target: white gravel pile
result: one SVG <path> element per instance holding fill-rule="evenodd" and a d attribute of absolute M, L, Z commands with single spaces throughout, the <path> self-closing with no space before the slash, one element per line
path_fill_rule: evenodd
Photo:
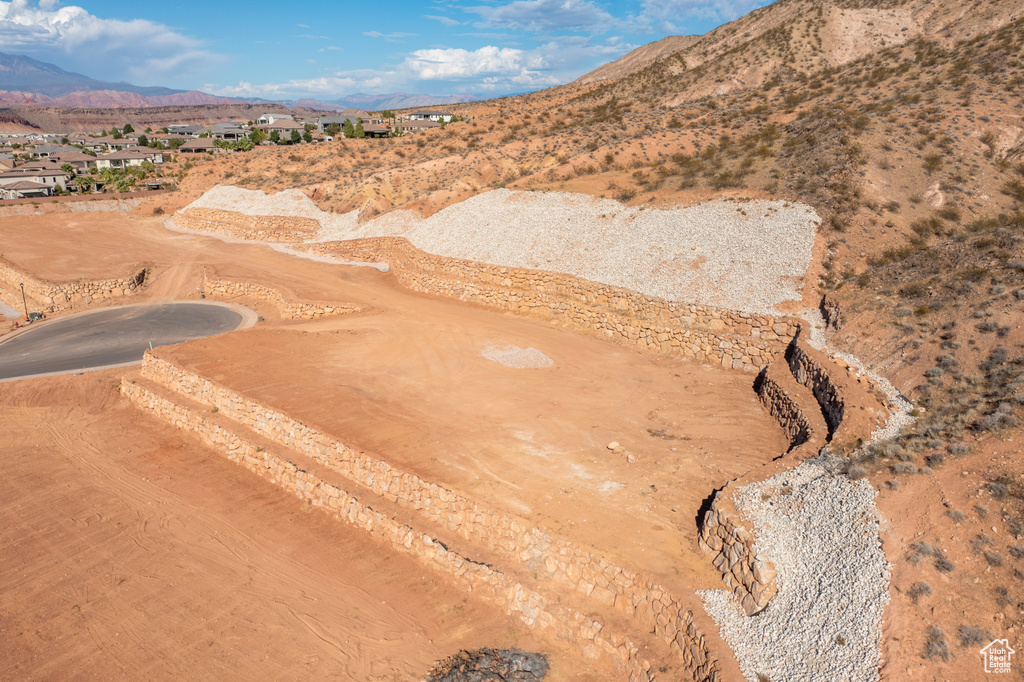
<path fill-rule="evenodd" d="M 481 349 L 481 355 L 485 358 L 511 368 L 524 369 L 540 369 L 550 367 L 554 364 L 553 360 L 535 348 L 522 348 L 512 345 L 487 345 Z"/>
<path fill-rule="evenodd" d="M 888 602 L 889 566 L 882 551 L 873 489 L 868 483 L 830 474 L 820 463 L 813 459 L 789 471 L 739 489 L 734 497 L 742 513 L 757 526 L 757 552 L 777 567 L 778 592 L 766 609 L 756 616 L 746 617 L 730 591 L 708 590 L 699 593 L 738 661 L 747 680 L 769 679 L 773 682 L 832 682 L 836 680 L 870 681 L 879 679 L 881 625 L 884 608 Z"/>
<path fill-rule="evenodd" d="M 494 264 L 560 272 L 674 301 L 695 302 L 749 312 L 771 312 L 783 301 L 798 300 L 810 259 L 818 217 L 810 206 L 785 202 L 718 200 L 688 207 L 665 209 L 632 208 L 612 200 L 571 193 L 496 190 L 477 195 L 425 219 L 410 211 L 393 212 L 359 225 L 354 212 L 342 215 L 322 213 L 310 199 L 295 189 L 273 195 L 218 185 L 188 207 L 227 209 L 253 215 L 285 215 L 318 219 L 322 225 L 317 241 L 400 235 L 426 252 Z"/>

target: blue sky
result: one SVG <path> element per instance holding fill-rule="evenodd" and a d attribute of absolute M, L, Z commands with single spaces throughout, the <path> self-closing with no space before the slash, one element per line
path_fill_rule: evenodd
<path fill-rule="evenodd" d="M 0 0 L 0 52 L 23 54 L 100 79 L 199 90 L 221 95 L 289 99 L 312 97 L 327 100 L 355 93 L 379 94 L 397 92 L 440 94 L 471 93 L 484 97 L 534 90 L 568 81 L 639 46 L 669 35 L 702 33 L 766 4 L 768 0 L 449 0 L 386 0 L 354 2 L 208 1 L 130 2 L 125 0 L 67 3 L 56 0 Z"/>

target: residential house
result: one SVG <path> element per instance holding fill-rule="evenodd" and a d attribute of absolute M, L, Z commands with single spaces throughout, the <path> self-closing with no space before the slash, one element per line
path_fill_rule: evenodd
<path fill-rule="evenodd" d="M 111 136 L 103 136 L 105 137 L 90 138 L 84 142 L 82 146 L 90 150 L 98 153 L 108 151 L 115 151 L 129 147 L 138 146 L 137 140 L 133 140 L 126 138 L 115 138 Z"/>
<path fill-rule="evenodd" d="M 378 138 L 387 137 L 391 134 L 391 129 L 388 127 L 383 125 L 372 123 L 364 123 L 363 128 L 364 134 L 368 137 Z"/>
<path fill-rule="evenodd" d="M 176 124 L 167 126 L 167 131 L 169 135 L 188 137 L 198 137 L 204 130 L 203 126 L 192 124 Z"/>
<path fill-rule="evenodd" d="M 450 123 L 453 117 L 453 114 L 448 112 L 430 111 L 425 110 L 412 113 L 406 117 L 409 120 L 418 120 L 423 121 L 428 120 L 434 122 L 439 122 Z"/>
<path fill-rule="evenodd" d="M 183 153 L 204 153 L 218 151 L 213 138 L 197 138 L 190 140 L 179 147 L 177 151 Z"/>
<path fill-rule="evenodd" d="M 7 153 L 0 153 L 0 172 L 13 169 L 15 166 L 15 160 L 13 154 Z"/>
<path fill-rule="evenodd" d="M 332 124 L 337 124 L 339 128 L 343 128 L 346 121 L 351 122 L 353 126 L 359 121 L 358 117 L 350 116 L 331 115 L 318 117 L 316 121 L 316 128 L 321 133 L 325 133 L 328 126 Z"/>
<path fill-rule="evenodd" d="M 269 136 L 272 132 L 277 131 L 281 139 L 289 139 L 293 130 L 298 130 L 301 134 L 304 130 L 304 126 L 292 119 L 279 119 L 269 124 L 260 124 L 255 127 L 266 132 Z"/>
<path fill-rule="evenodd" d="M 52 196 L 54 194 L 53 189 L 49 186 L 27 180 L 22 180 L 6 184 L 0 186 L 0 197 L 7 200 L 30 198 L 40 198 Z"/>
<path fill-rule="evenodd" d="M 96 165 L 96 157 L 84 153 L 75 148 L 73 151 L 63 152 L 51 158 L 63 166 L 65 164 L 71 165 L 74 170 L 78 173 L 87 172 L 88 168 Z"/>
<path fill-rule="evenodd" d="M 28 151 L 31 155 L 37 158 L 44 158 L 51 157 L 64 152 L 76 152 L 81 151 L 74 147 L 66 145 L 43 145 Z"/>
<path fill-rule="evenodd" d="M 401 133 L 410 134 L 429 129 L 441 127 L 441 123 L 428 120 L 400 120 L 395 123 L 394 130 Z"/>
<path fill-rule="evenodd" d="M 96 158 L 96 167 L 101 170 L 106 168 L 121 169 L 131 166 L 141 166 L 143 162 L 148 161 L 152 163 L 163 163 L 164 159 L 161 151 L 148 148 L 135 147 L 102 155 Z"/>
<path fill-rule="evenodd" d="M 294 121 L 294 116 L 287 114 L 265 113 L 255 121 L 255 126 L 266 126 L 271 125 L 278 121 Z"/>
<path fill-rule="evenodd" d="M 48 169 L 30 169 L 24 170 L 20 167 L 14 170 L 0 173 L 0 188 L 22 181 L 34 182 L 49 187 L 53 192 L 65 190 L 68 176 L 64 171 Z"/>
<path fill-rule="evenodd" d="M 230 141 L 237 141 L 247 136 L 248 131 L 244 129 L 241 123 L 227 121 L 225 122 L 220 122 L 205 128 L 205 132 L 209 133 L 214 139 L 218 139 Z"/>

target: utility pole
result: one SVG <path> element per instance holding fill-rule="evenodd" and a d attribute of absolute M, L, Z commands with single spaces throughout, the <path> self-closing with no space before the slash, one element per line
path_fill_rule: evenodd
<path fill-rule="evenodd" d="M 25 310 L 25 321 L 28 322 L 29 320 L 29 314 L 28 310 L 26 296 L 25 298 L 24 284 L 20 283 L 21 290 L 23 298 L 23 303 Z"/>

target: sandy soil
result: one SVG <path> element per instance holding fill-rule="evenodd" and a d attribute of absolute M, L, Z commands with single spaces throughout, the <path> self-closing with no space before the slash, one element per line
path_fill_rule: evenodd
<path fill-rule="evenodd" d="M 578 664 L 551 643 L 538 641 L 520 624 L 426 574 L 414 560 L 390 552 L 320 513 L 126 404 L 116 393 L 119 370 L 70 377 L 58 377 L 6 384 L 0 399 L 3 473 L 0 482 L 0 679 L 23 680 L 298 679 L 417 680 L 433 661 L 466 647 L 515 645 L 552 652 L 556 678 L 567 679 Z"/>
<path fill-rule="evenodd" d="M 877 505 L 884 520 L 883 535 L 887 554 L 893 563 L 890 606 L 885 620 L 883 680 L 921 682 L 928 680 L 978 680 L 986 678 L 979 650 L 995 638 L 1007 638 L 1014 647 L 1022 631 L 1021 560 L 1013 557 L 1008 547 L 1021 545 L 1024 537 L 1014 534 L 1013 521 L 1020 519 L 1019 489 L 1011 487 L 1011 495 L 996 499 L 981 482 L 998 472 L 1019 479 L 1024 471 L 1020 441 L 989 438 L 974 444 L 974 451 L 935 470 L 934 474 L 902 477 L 899 491 L 886 490 L 883 476 L 872 482 L 881 490 Z M 938 625 L 943 629 L 951 656 L 948 661 L 925 657 L 929 626 Z M 911 546 L 926 541 L 955 566 L 949 573 L 937 570 L 934 557 L 920 555 Z M 963 625 L 984 631 L 985 641 L 963 645 L 958 632 Z M 928 583 L 932 590 L 914 600 L 909 590 L 918 582 Z M 1001 557 L 997 566 L 986 559 L 985 552 Z M 1015 673 L 1021 667 L 1015 656 L 1013 666 Z M 959 511 L 964 519 L 952 518 Z"/>
<path fill-rule="evenodd" d="M 430 480 L 435 480 L 654 575 L 679 593 L 720 585 L 720 579 L 695 546 L 695 515 L 703 499 L 722 484 L 783 452 L 787 442 L 751 391 L 754 376 L 638 353 L 536 321 L 411 294 L 378 271 L 296 259 L 266 247 L 169 232 L 155 219 L 76 215 L 0 221 L 0 232 L 11 245 L 4 257 L 53 280 L 65 273 L 104 278 L 146 264 L 153 272 L 138 300 L 195 298 L 203 267 L 219 277 L 257 280 L 300 300 L 359 302 L 368 312 L 311 323 L 281 321 L 271 305 L 247 301 L 267 320 L 251 330 L 163 350 L 174 359 Z M 7 512 L 41 518 L 5 536 L 5 543 L 39 543 L 37 548 L 5 552 L 6 595 L 5 629 L 29 633 L 38 607 L 56 613 L 99 592 L 78 586 L 58 604 L 42 600 L 38 586 L 104 578 L 109 612 L 95 629 L 106 646 L 120 643 L 119 614 L 134 614 L 133 653 L 118 652 L 131 678 L 163 658 L 182 661 L 203 645 L 211 665 L 225 665 L 265 633 L 278 667 L 250 660 L 248 671 L 290 678 L 301 660 L 316 677 L 337 673 L 354 680 L 393 674 L 400 680 L 462 646 L 529 641 L 505 616 L 476 611 L 453 628 L 448 608 L 481 609 L 411 564 L 380 574 L 387 553 L 361 542 L 283 497 L 250 520 L 247 499 L 275 498 L 276 492 L 116 401 L 110 394 L 113 374 L 22 382 L 4 410 L 21 473 L 6 482 L 18 491 Z M 254 528 L 282 516 L 285 530 L 300 516 L 315 526 L 303 536 L 253 540 L 256 530 L 235 531 L 228 549 L 195 538 L 179 525 L 145 514 L 150 506 L 179 504 L 141 496 L 134 485 L 143 478 L 163 482 L 192 506 L 171 516 L 203 517 L 207 537 L 226 534 L 217 524 L 239 515 Z M 5 665 L 22 672 L 66 649 L 62 662 L 90 670 L 118 670 L 86 646 L 56 647 L 64 621 L 9 651 Z M 480 350 L 497 344 L 536 348 L 555 362 L 549 369 L 514 369 L 484 358 Z M 321 568 L 300 573 L 286 595 L 274 595 L 273 582 L 293 569 L 272 563 L 261 576 L 250 575 L 258 561 L 295 557 Z M 331 654 L 324 643 L 305 659 L 296 653 L 317 632 L 336 642 L 341 631 L 366 654 Z M 427 605 L 403 622 L 357 610 L 379 601 Z M 172 587 L 118 597 L 116 580 L 152 574 Z M 94 506 L 109 534 L 82 541 L 64 518 L 88 519 Z M 558 675 L 585 670 L 604 680 L 591 664 L 575 663 L 550 642 L 533 645 L 563 658 Z M 37 449 L 52 459 L 38 488 L 26 485 Z M 46 548 L 77 543 L 94 558 L 46 558 Z M 154 626 L 150 611 L 195 614 L 204 622 L 198 635 L 186 616 Z M 357 552 L 369 557 L 346 573 L 322 564 Z M 96 484 L 79 474 L 80 458 L 104 460 Z M 117 525 L 160 529 L 160 539 L 150 540 L 117 531 Z M 640 457 L 634 465 L 604 447 L 614 439 Z M 207 563 L 217 566 L 210 585 L 189 582 Z M 312 597 L 320 598 L 310 634 L 296 612 L 308 614 Z M 319 584 L 327 573 L 359 588 Z M 100 566 L 84 575 L 70 570 L 68 564 Z M 350 625 L 358 617 L 377 624 L 375 628 Z M 347 593 L 376 595 L 347 603 Z M 218 649 L 228 634 L 237 647 Z"/>

